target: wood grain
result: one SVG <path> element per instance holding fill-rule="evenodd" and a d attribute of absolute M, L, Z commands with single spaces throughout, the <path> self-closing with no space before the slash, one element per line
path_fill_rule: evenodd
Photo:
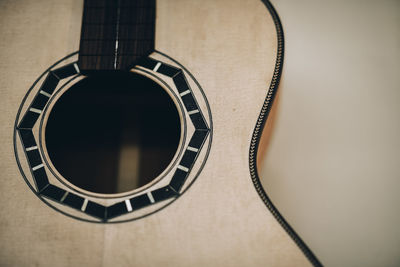
<path fill-rule="evenodd" d="M 156 49 L 172 56 L 189 69 L 200 83 L 209 101 L 214 121 L 213 142 L 210 155 L 200 176 L 185 194 L 165 209 L 143 219 L 121 224 L 92 224 L 71 219 L 49 208 L 31 192 L 22 178 L 16 165 L 12 145 L 13 124 L 18 107 L 28 88 L 40 73 L 56 60 L 78 49 L 82 4 L 72 0 L 57 1 L 42 0 L 21 2 L 7 1 L 2 2 L 0 12 L 2 37 L 0 44 L 2 48 L 0 77 L 2 97 L 0 101 L 4 111 L 0 115 L 3 127 L 0 132 L 4 144 L 1 148 L 1 168 L 0 191 L 3 199 L 0 203 L 2 213 L 0 217 L 0 264 L 8 266 L 226 266 L 310 266 L 309 262 L 265 206 L 257 194 L 250 177 L 248 162 L 249 145 L 253 129 L 267 92 L 275 66 L 277 43 L 274 23 L 268 11 L 261 1 L 200 1 L 186 1 L 182 0 L 160 1 L 157 6 L 156 37 Z"/>

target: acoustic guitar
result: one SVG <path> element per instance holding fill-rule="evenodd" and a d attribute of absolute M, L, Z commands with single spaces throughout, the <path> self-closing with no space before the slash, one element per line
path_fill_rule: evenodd
<path fill-rule="evenodd" d="M 3 36 L 1 42 L 2 125 L 1 196 L 1 234 L 0 265 L 11 266 L 320 266 L 318 260 L 275 208 L 259 182 L 256 161 L 261 134 L 278 87 L 283 61 L 283 31 L 277 14 L 268 1 L 212 0 L 195 1 L 173 0 L 112 0 L 58 1 L 42 0 L 38 1 L 2 1 L 0 5 L 1 29 Z"/>

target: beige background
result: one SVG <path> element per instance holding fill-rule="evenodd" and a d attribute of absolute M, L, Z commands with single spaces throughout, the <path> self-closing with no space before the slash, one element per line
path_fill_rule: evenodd
<path fill-rule="evenodd" d="M 278 208 L 326 266 L 400 266 L 400 214 L 399 210 L 400 196 L 398 192 L 400 188 L 400 105 L 399 71 L 400 57 L 400 1 L 305 1 L 273 0 L 283 23 L 286 40 L 286 54 L 280 100 L 275 129 L 262 174 L 263 185 Z"/>

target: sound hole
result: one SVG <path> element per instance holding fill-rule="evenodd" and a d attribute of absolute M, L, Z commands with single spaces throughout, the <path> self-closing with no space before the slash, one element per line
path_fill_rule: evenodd
<path fill-rule="evenodd" d="M 57 100 L 48 118 L 45 132 L 46 146 L 51 161 L 57 170 L 63 177 L 76 186 L 92 192 L 110 194 L 126 192 L 140 187 L 149 183 L 165 170 L 172 160 L 177 150 L 181 135 L 179 114 L 175 105 L 168 93 L 159 85 L 150 79 L 136 73 L 124 73 L 116 75 L 97 77 L 87 77 L 72 86 Z"/>

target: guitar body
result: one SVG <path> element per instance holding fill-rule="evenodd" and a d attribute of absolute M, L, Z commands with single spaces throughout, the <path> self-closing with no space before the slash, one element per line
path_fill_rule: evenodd
<path fill-rule="evenodd" d="M 249 152 L 255 127 L 269 91 L 270 84 L 274 81 L 278 51 L 278 37 L 275 22 L 271 12 L 261 0 L 243 1 L 238 0 L 216 1 L 187 1 L 179 0 L 157 1 L 155 49 L 173 58 L 188 69 L 201 86 L 208 103 L 212 121 L 208 157 L 204 159 L 204 165 L 197 178 L 186 192 L 168 206 L 143 218 L 121 223 L 93 223 L 77 220 L 48 207 L 28 188 L 16 163 L 13 145 L 14 121 L 22 99 L 31 85 L 41 73 L 56 61 L 79 49 L 79 43 L 82 12 L 82 2 L 73 0 L 54 1 L 42 0 L 38 1 L 4 1 L 0 4 L 1 32 L 1 108 L 1 170 L 0 191 L 2 196 L 0 222 L 0 265 L 9 266 L 307 266 L 312 265 L 303 252 L 307 247 L 299 247 L 290 235 L 297 237 L 294 233 L 285 231 L 285 223 L 279 223 L 258 192 L 253 181 L 254 176 L 249 169 Z"/>

